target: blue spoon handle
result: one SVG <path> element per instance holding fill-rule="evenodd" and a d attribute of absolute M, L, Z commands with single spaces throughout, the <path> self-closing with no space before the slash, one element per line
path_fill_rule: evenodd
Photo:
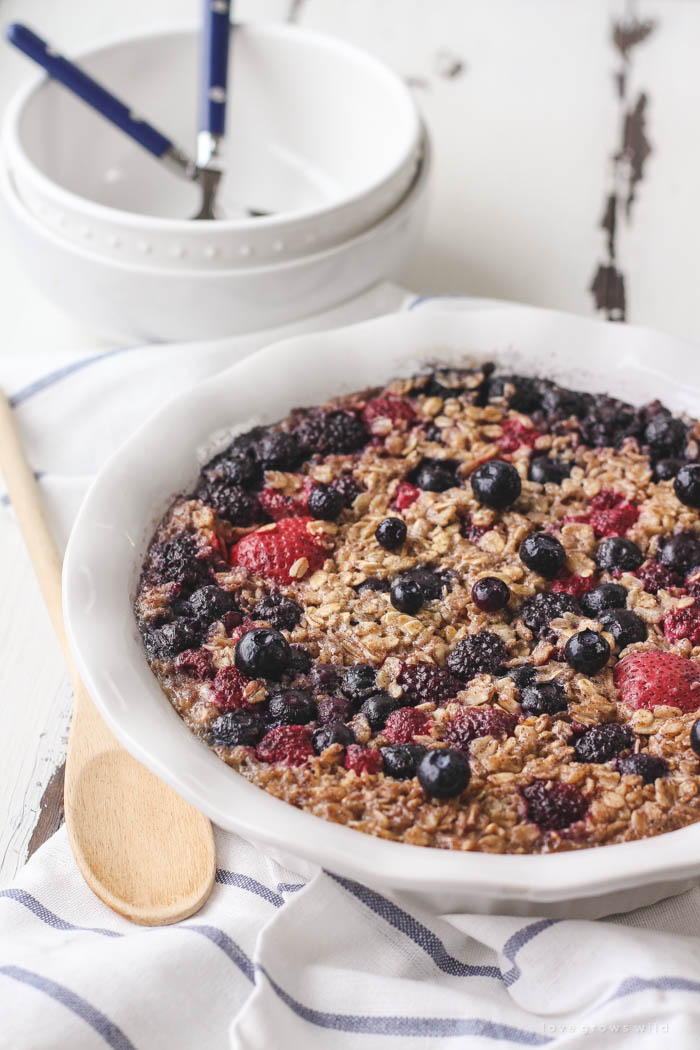
<path fill-rule="evenodd" d="M 200 95 L 200 130 L 215 136 L 222 136 L 225 130 L 231 0 L 202 0 L 203 5 L 201 73 L 202 81 Z"/>
<path fill-rule="evenodd" d="M 62 84 L 157 158 L 163 158 L 166 153 L 171 158 L 180 152 L 166 136 L 146 121 L 134 115 L 128 106 L 103 87 L 76 65 L 60 55 L 35 33 L 27 27 L 18 23 L 12 23 L 6 27 L 6 36 L 9 42 L 45 69 L 50 76 Z"/>

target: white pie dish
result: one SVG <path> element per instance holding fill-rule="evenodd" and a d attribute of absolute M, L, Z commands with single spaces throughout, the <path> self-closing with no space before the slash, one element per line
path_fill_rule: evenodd
<path fill-rule="evenodd" d="M 213 432 L 232 425 L 279 420 L 295 405 L 310 404 L 412 371 L 425 363 L 492 359 L 511 369 L 547 375 L 589 390 L 608 392 L 637 403 L 658 396 L 672 409 L 696 412 L 700 401 L 700 369 L 695 346 L 645 329 L 610 325 L 532 308 L 511 307 L 459 312 L 424 309 L 329 332 L 300 337 L 267 348 L 174 400 L 146 423 L 106 464 L 86 497 L 71 535 L 64 566 L 64 607 L 70 640 L 85 684 L 113 732 L 134 755 L 221 826 L 236 831 L 300 871 L 316 864 L 387 891 L 400 892 L 444 914 L 468 910 L 591 917 L 634 908 L 690 887 L 700 874 L 700 823 L 647 840 L 552 855 L 518 856 L 440 851 L 381 840 L 321 820 L 273 798 L 234 773 L 189 732 L 162 693 L 147 664 L 131 609 L 142 556 L 154 527 L 175 492 L 186 490 L 200 469 L 196 450 L 208 444 Z"/>

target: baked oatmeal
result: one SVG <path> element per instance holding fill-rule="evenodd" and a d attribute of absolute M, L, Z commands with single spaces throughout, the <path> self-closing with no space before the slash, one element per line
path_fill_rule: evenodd
<path fill-rule="evenodd" d="M 700 818 L 700 423 L 671 415 L 658 401 L 638 409 L 613 398 L 566 389 L 548 380 L 501 374 L 487 366 L 433 372 L 295 411 L 280 424 L 239 435 L 202 469 L 194 491 L 174 501 L 146 553 L 135 609 L 150 667 L 186 725 L 238 773 L 274 796 L 320 817 L 381 837 L 423 846 L 502 853 L 552 852 L 633 840 L 679 828 Z"/>

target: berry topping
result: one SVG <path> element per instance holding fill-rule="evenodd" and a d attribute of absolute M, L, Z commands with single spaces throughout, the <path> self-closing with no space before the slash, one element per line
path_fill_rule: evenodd
<path fill-rule="evenodd" d="M 625 607 L 628 591 L 621 585 L 609 582 L 604 582 L 580 598 L 581 608 L 585 614 L 593 618 L 597 618 L 599 614 L 609 609 Z"/>
<path fill-rule="evenodd" d="M 527 804 L 528 818 L 543 830 L 561 830 L 582 819 L 587 811 L 587 801 L 574 785 L 556 781 L 551 783 L 540 779 L 522 790 Z"/>
<path fill-rule="evenodd" d="M 511 679 L 519 690 L 530 684 L 535 677 L 535 668 L 530 664 L 526 663 L 522 663 L 509 668 L 506 675 Z"/>
<path fill-rule="evenodd" d="M 385 774 L 399 780 L 411 779 L 416 773 L 417 764 L 426 752 L 425 748 L 420 745 L 412 744 L 403 744 L 382 748 L 383 768 Z"/>
<path fill-rule="evenodd" d="M 376 671 L 368 664 L 356 664 L 343 671 L 341 681 L 341 692 L 356 704 L 361 702 L 377 692 Z"/>
<path fill-rule="evenodd" d="M 691 748 L 696 754 L 700 756 L 700 719 L 696 720 L 691 727 L 689 738 Z"/>
<path fill-rule="evenodd" d="M 214 585 L 208 585 L 199 588 L 192 593 L 189 598 L 189 605 L 196 620 L 204 627 L 220 619 L 228 612 L 239 612 L 234 596 L 225 590 Z"/>
<path fill-rule="evenodd" d="M 303 613 L 302 608 L 294 601 L 281 593 L 273 592 L 259 601 L 252 610 L 252 616 L 255 620 L 268 623 L 275 629 L 292 631 L 299 622 Z"/>
<path fill-rule="evenodd" d="M 411 426 L 415 420 L 416 416 L 415 410 L 408 400 L 392 395 L 385 395 L 371 399 L 367 402 L 362 411 L 362 418 L 368 430 L 374 434 L 384 435 L 393 429 L 405 429 Z M 386 420 L 392 425 L 387 429 Z"/>
<path fill-rule="evenodd" d="M 553 715 L 567 710 L 567 698 L 564 688 L 555 681 L 543 681 L 527 685 L 522 690 L 519 698 L 522 709 L 527 715 L 539 715 L 544 714 Z"/>
<path fill-rule="evenodd" d="M 619 757 L 616 764 L 617 769 L 621 776 L 630 775 L 640 776 L 645 784 L 653 782 L 657 779 L 664 777 L 668 772 L 667 762 L 661 757 L 644 752 Z"/>
<path fill-rule="evenodd" d="M 349 745 L 355 744 L 355 737 L 351 729 L 340 722 L 336 722 L 319 728 L 313 733 L 312 740 L 314 751 L 319 755 L 326 749 L 334 744 L 341 744 L 344 749 Z"/>
<path fill-rule="evenodd" d="M 421 735 L 424 731 L 428 720 L 426 714 L 411 707 L 402 707 L 391 712 L 386 721 L 383 731 L 384 736 L 392 743 L 397 744 L 410 743 L 415 735 Z M 371 698 L 368 703 L 372 702 Z"/>
<path fill-rule="evenodd" d="M 432 459 L 424 458 L 412 472 L 409 480 L 420 489 L 435 492 L 442 492 L 459 484 L 456 474 L 458 464 L 454 461 L 450 460 Z"/>
<path fill-rule="evenodd" d="M 591 511 L 585 518 L 590 523 L 598 537 L 607 537 L 624 535 L 638 519 L 639 511 L 637 506 L 625 500 L 623 495 L 610 490 L 602 490 L 591 499 Z"/>
<path fill-rule="evenodd" d="M 233 525 L 240 527 L 246 527 L 259 522 L 264 518 L 259 500 L 241 487 L 232 485 L 224 478 L 204 479 L 197 489 L 195 495 Z"/>
<path fill-rule="evenodd" d="M 556 593 L 544 592 L 534 594 L 524 601 L 521 611 L 521 617 L 526 627 L 536 635 L 541 637 L 546 634 L 552 621 L 561 618 L 567 613 L 579 613 L 579 603 L 575 598 L 564 592 Z"/>
<path fill-rule="evenodd" d="M 480 673 L 497 674 L 506 658 L 506 650 L 503 642 L 498 635 L 489 631 L 483 631 L 459 641 L 448 655 L 447 660 L 448 669 L 460 679 L 468 680 Z"/>
<path fill-rule="evenodd" d="M 659 561 L 648 561 L 638 570 L 637 575 L 641 581 L 645 590 L 649 593 L 656 594 L 659 589 L 667 589 L 680 585 L 681 581 L 677 574 L 666 568 Z"/>
<path fill-rule="evenodd" d="M 595 554 L 595 560 L 600 569 L 611 572 L 633 571 L 639 568 L 644 559 L 642 553 L 637 545 L 630 540 L 619 536 L 615 536 L 604 540 L 598 547 Z"/>
<path fill-rule="evenodd" d="M 447 749 L 436 749 L 427 752 L 420 760 L 417 767 L 417 776 L 423 790 L 430 796 L 438 798 L 449 798 L 459 796 L 468 785 L 470 778 L 470 770 L 467 758 L 459 751 Z"/>
<path fill-rule="evenodd" d="M 394 517 L 387 517 L 380 522 L 375 531 L 375 536 L 381 547 L 388 551 L 393 551 L 397 549 L 405 542 L 407 534 L 407 528 L 404 522 L 400 518 Z"/>
<path fill-rule="evenodd" d="M 634 652 L 622 659 L 615 668 L 614 679 L 624 703 L 635 709 L 643 708 L 652 709 L 659 705 L 676 706 L 686 713 L 700 708 L 700 668 L 697 663 L 671 652 L 648 650 Z"/>
<path fill-rule="evenodd" d="M 674 573 L 684 575 L 700 564 L 700 537 L 694 533 L 685 532 L 673 535 L 660 545 L 659 560 L 662 566 Z"/>
<path fill-rule="evenodd" d="M 693 646 L 700 644 L 700 605 L 697 601 L 692 605 L 673 610 L 663 619 L 663 629 L 665 637 L 672 642 L 676 642 L 682 639 L 688 639 Z"/>
<path fill-rule="evenodd" d="M 700 508 L 700 464 L 686 464 L 680 468 L 674 480 L 673 489 L 680 502 L 689 507 Z"/>
<path fill-rule="evenodd" d="M 515 716 L 509 714 L 499 707 L 481 706 L 467 708 L 456 715 L 447 727 L 446 740 L 451 748 L 467 753 L 472 740 L 483 737 L 491 737 L 502 740 L 513 733 L 517 720 Z"/>
<path fill-rule="evenodd" d="M 517 419 L 511 418 L 504 421 L 502 425 L 503 434 L 498 443 L 500 452 L 504 454 L 509 454 L 524 446 L 531 448 L 541 435 L 539 431 L 531 426 L 527 426 Z"/>
<path fill-rule="evenodd" d="M 306 455 L 317 453 L 324 454 L 345 454 L 355 452 L 367 443 L 369 435 L 362 421 L 354 414 L 340 410 L 328 412 L 321 410 L 306 414 L 297 427 L 295 433 L 296 438 Z"/>
<path fill-rule="evenodd" d="M 635 613 L 631 610 L 625 609 L 612 609 L 602 612 L 599 616 L 599 620 L 605 631 L 611 634 L 615 640 L 617 649 L 621 650 L 629 645 L 641 642 L 647 639 L 647 627 L 644 621 Z"/>
<path fill-rule="evenodd" d="M 254 455 L 264 470 L 292 471 L 298 465 L 302 457 L 301 450 L 297 441 L 293 434 L 283 431 L 268 431 L 262 435 L 253 447 Z"/>
<path fill-rule="evenodd" d="M 315 519 L 334 521 L 340 514 L 344 506 L 343 494 L 336 488 L 330 485 L 319 485 L 311 490 L 307 502 L 309 514 Z"/>
<path fill-rule="evenodd" d="M 304 517 L 294 517 L 284 519 L 275 524 L 244 536 L 234 546 L 231 555 L 232 564 L 241 566 L 254 574 L 287 583 L 321 567 L 327 553 L 319 536 L 308 531 L 307 526 L 311 519 Z M 304 568 L 304 561 L 307 565 L 302 574 L 299 567 Z M 294 567 L 295 576 L 290 575 Z"/>
<path fill-rule="evenodd" d="M 363 491 L 362 487 L 351 474 L 344 474 L 334 480 L 331 484 L 336 491 L 340 493 L 344 507 L 350 507 L 359 494 Z"/>
<path fill-rule="evenodd" d="M 592 576 L 585 577 L 577 574 L 572 574 L 565 570 L 561 570 L 553 580 L 551 589 L 553 593 L 566 593 L 576 598 L 580 598 L 588 593 L 595 585 L 595 578 Z"/>
<path fill-rule="evenodd" d="M 456 695 L 461 686 L 448 671 L 426 662 L 404 665 L 396 681 L 403 691 L 402 699 L 403 703 L 414 706 L 422 703 L 431 702 L 437 705 L 443 704 Z"/>
<path fill-rule="evenodd" d="M 213 698 L 216 705 L 223 709 L 232 709 L 246 706 L 244 695 L 245 688 L 249 683 L 250 679 L 242 674 L 236 667 L 225 667 L 218 670 L 214 678 L 213 686 L 214 694 Z"/>
<path fill-rule="evenodd" d="M 488 378 L 486 387 L 488 400 L 504 399 L 513 410 L 524 413 L 530 413 L 540 408 L 540 393 L 537 381 L 528 377 L 512 375 L 499 375 Z"/>
<path fill-rule="evenodd" d="M 472 474 L 470 480 L 474 496 L 480 504 L 495 509 L 504 509 L 514 503 L 520 497 L 522 486 L 520 476 L 513 465 L 499 459 L 494 459 L 479 466 Z"/>
<path fill-rule="evenodd" d="M 208 482 L 222 482 L 231 487 L 244 488 L 249 488 L 257 484 L 260 479 L 260 470 L 252 452 L 252 448 L 246 449 L 233 447 L 236 443 L 212 459 L 205 467 L 202 472 L 203 478 Z"/>
<path fill-rule="evenodd" d="M 398 709 L 400 702 L 386 692 L 376 692 L 363 702 L 359 710 L 367 719 L 371 728 L 375 731 L 382 729 L 385 725 L 391 713 Z"/>
<path fill-rule="evenodd" d="M 274 764 L 279 764 L 291 766 L 299 766 L 314 754 L 310 730 L 306 726 L 298 725 L 283 725 L 270 729 L 257 746 L 256 755 L 262 761 Z"/>
<path fill-rule="evenodd" d="M 308 501 L 311 485 L 305 482 L 301 492 L 295 497 L 287 495 L 280 490 L 267 486 L 261 491 L 259 498 L 260 505 L 265 513 L 273 520 L 278 521 L 287 518 L 306 515 L 308 510 Z"/>
<path fill-rule="evenodd" d="M 633 747 L 635 738 L 633 730 L 628 726 L 612 722 L 593 726 L 576 737 L 574 745 L 575 754 L 578 761 L 590 763 L 605 763 L 618 755 L 623 751 Z"/>
<path fill-rule="evenodd" d="M 213 743 L 220 746 L 229 747 L 244 746 L 255 747 L 263 735 L 264 727 L 263 720 L 257 712 L 244 710 L 228 710 L 220 715 L 212 722 L 210 727 Z"/>
<path fill-rule="evenodd" d="M 306 647 L 300 644 L 296 643 L 290 645 L 290 668 L 302 674 L 306 674 L 310 670 L 312 663 L 312 659 L 311 655 Z"/>
<path fill-rule="evenodd" d="M 314 720 L 317 713 L 316 705 L 309 695 L 301 690 L 293 689 L 284 689 L 272 694 L 269 699 L 268 720 L 270 725 L 304 725 Z"/>
<path fill-rule="evenodd" d="M 602 635 L 594 631 L 587 629 L 574 635 L 567 641 L 564 652 L 567 661 L 574 671 L 590 676 L 594 675 L 604 667 L 608 661 L 611 652 L 609 644 Z"/>
<path fill-rule="evenodd" d="M 345 758 L 345 767 L 359 775 L 363 773 L 375 774 L 381 771 L 383 762 L 381 750 L 362 747 L 356 744 L 350 744 L 347 748 Z"/>
<path fill-rule="evenodd" d="M 649 445 L 650 456 L 655 460 L 670 456 L 678 456 L 683 452 L 687 439 L 687 427 L 682 421 L 669 415 L 659 413 L 650 420 L 645 429 L 644 436 L 645 443 Z"/>
<path fill-rule="evenodd" d="M 175 666 L 179 670 L 198 680 L 205 680 L 214 676 L 211 653 L 204 649 L 191 649 L 181 652 L 175 659 Z"/>
<path fill-rule="evenodd" d="M 332 694 L 339 688 L 340 676 L 338 668 L 334 665 L 330 664 L 317 663 L 311 668 L 309 676 L 311 685 L 315 693 L 320 694 Z"/>
<path fill-rule="evenodd" d="M 356 586 L 357 593 L 361 593 L 367 591 L 377 593 L 387 593 L 390 589 L 390 584 L 388 580 L 370 576 Z"/>
<path fill-rule="evenodd" d="M 405 574 L 398 577 L 391 586 L 390 594 L 392 605 L 399 611 L 408 615 L 413 615 L 419 611 L 424 602 L 423 590 L 418 581 L 413 577 Z"/>
<path fill-rule="evenodd" d="M 183 619 L 179 619 L 172 622 L 151 630 L 144 636 L 144 644 L 148 653 L 157 658 L 166 659 L 198 645 L 200 638 L 200 631 L 194 622 Z"/>
<path fill-rule="evenodd" d="M 520 558 L 527 567 L 538 574 L 547 578 L 553 578 L 563 566 L 566 559 L 566 551 L 558 539 L 545 533 L 532 533 L 523 540 L 520 546 L 519 553 Z"/>
<path fill-rule="evenodd" d="M 322 725 L 328 725 L 336 723 L 349 721 L 353 715 L 353 710 L 352 703 L 345 697 L 328 696 L 321 698 L 318 702 L 318 722 Z"/>
<path fill-rule="evenodd" d="M 147 576 L 149 582 L 157 585 L 169 582 L 174 582 L 180 584 L 182 592 L 188 592 L 210 581 L 210 568 L 205 556 L 200 551 L 194 539 L 186 534 L 181 534 L 161 543 L 154 544 L 149 553 Z"/>
<path fill-rule="evenodd" d="M 529 480 L 541 484 L 551 483 L 556 484 L 560 484 L 570 473 L 571 465 L 561 460 L 542 455 L 534 457 L 530 463 L 528 474 Z"/>
<path fill-rule="evenodd" d="M 556 384 L 546 380 L 540 380 L 542 410 L 546 417 L 553 419 L 567 419 L 573 416 L 581 418 L 587 409 L 587 400 L 584 395 L 576 391 L 561 387 Z"/>
<path fill-rule="evenodd" d="M 408 508 L 417 500 L 420 495 L 420 489 L 408 482 L 402 481 L 397 486 L 391 506 L 398 510 L 403 510 Z"/>
<path fill-rule="evenodd" d="M 653 474 L 655 481 L 667 481 L 673 479 L 683 464 L 683 460 L 670 457 L 658 460 L 654 465 Z"/>
<path fill-rule="evenodd" d="M 505 608 L 510 599 L 510 589 L 504 581 L 496 577 L 483 577 L 475 582 L 472 588 L 471 595 L 474 604 L 481 610 L 487 612 L 495 612 Z"/>
<path fill-rule="evenodd" d="M 235 661 L 237 669 L 249 677 L 277 680 L 290 664 L 290 648 L 283 635 L 277 630 L 265 628 L 254 628 L 243 635 L 237 643 L 235 650 Z"/>

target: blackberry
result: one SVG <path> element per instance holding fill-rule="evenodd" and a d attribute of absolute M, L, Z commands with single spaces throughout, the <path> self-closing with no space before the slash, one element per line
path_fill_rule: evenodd
<path fill-rule="evenodd" d="M 628 592 L 623 586 L 615 583 L 605 582 L 580 597 L 581 608 L 585 614 L 593 618 L 598 618 L 599 614 L 609 609 L 625 607 Z"/>
<path fill-rule="evenodd" d="M 645 422 L 643 411 L 639 412 L 631 405 L 606 395 L 596 395 L 588 399 L 586 412 L 580 424 L 580 433 L 584 443 L 596 447 L 618 447 L 628 437 L 633 437 L 638 441 L 642 441 Z"/>
<path fill-rule="evenodd" d="M 519 553 L 520 559 L 528 568 L 542 576 L 548 578 L 554 577 L 563 566 L 566 559 L 566 551 L 558 539 L 545 533 L 532 533 L 523 540 L 520 546 Z"/>
<path fill-rule="evenodd" d="M 459 642 L 448 655 L 447 660 L 448 669 L 456 676 L 463 680 L 468 680 L 480 673 L 495 674 L 499 671 L 506 657 L 506 650 L 504 644 L 497 634 L 487 631 L 483 631 L 477 634 L 472 635 Z"/>
<path fill-rule="evenodd" d="M 331 483 L 331 487 L 341 495 L 344 507 L 350 507 L 356 498 L 363 490 L 362 487 L 351 474 L 343 474 Z"/>
<path fill-rule="evenodd" d="M 343 496 L 339 490 L 330 485 L 319 484 L 310 492 L 307 503 L 309 514 L 316 519 L 328 521 L 334 521 L 342 511 L 344 504 Z"/>
<path fill-rule="evenodd" d="M 210 567 L 206 558 L 201 557 L 195 540 L 186 534 L 182 533 L 170 539 L 152 546 L 148 558 L 147 578 L 150 583 L 158 585 L 168 582 L 180 583 L 182 592 L 189 592 L 210 581 Z"/>
<path fill-rule="evenodd" d="M 526 801 L 529 819 L 543 830 L 560 830 L 569 826 L 584 817 L 587 809 L 587 803 L 584 797 L 574 785 L 556 781 L 548 787 L 548 781 L 538 780 L 523 789 L 523 795 Z"/>
<path fill-rule="evenodd" d="M 349 721 L 353 715 L 353 708 L 351 703 L 346 697 L 332 697 L 322 697 L 318 702 L 318 721 L 320 725 L 327 725 Z"/>
<path fill-rule="evenodd" d="M 536 672 L 533 665 L 526 663 L 522 663 L 512 667 L 507 670 L 506 674 L 514 683 L 519 690 L 530 684 L 535 677 Z"/>
<path fill-rule="evenodd" d="M 401 702 L 393 698 L 389 693 L 383 692 L 378 692 L 365 699 L 360 708 L 360 713 L 364 714 L 372 730 L 377 731 L 383 728 L 390 714 L 399 708 Z"/>
<path fill-rule="evenodd" d="M 370 436 L 360 418 L 349 412 L 340 410 L 331 412 L 321 411 L 309 412 L 295 428 L 295 435 L 305 455 L 315 454 L 349 453 L 357 451 L 367 443 Z"/>
<path fill-rule="evenodd" d="M 521 617 L 525 625 L 537 636 L 542 637 L 547 633 L 551 621 L 562 617 L 567 613 L 580 613 L 579 602 L 573 597 L 564 592 L 543 592 L 534 594 L 524 601 L 521 611 Z"/>
<path fill-rule="evenodd" d="M 383 770 L 385 774 L 399 780 L 409 779 L 415 776 L 418 763 L 426 752 L 423 746 L 411 743 L 389 746 L 381 749 L 383 761 Z"/>
<path fill-rule="evenodd" d="M 263 720 L 256 711 L 232 710 L 221 714 L 211 723 L 209 730 L 214 744 L 226 747 L 246 746 L 255 747 L 262 737 L 265 728 Z"/>
<path fill-rule="evenodd" d="M 202 627 L 206 627 L 220 619 L 228 612 L 240 612 L 234 596 L 229 592 L 215 585 L 205 585 L 192 592 L 188 600 L 193 616 Z"/>
<path fill-rule="evenodd" d="M 616 765 L 621 776 L 630 775 L 637 775 L 642 777 L 643 783 L 651 783 L 667 774 L 668 770 L 667 762 L 662 757 L 642 752 L 618 758 Z"/>
<path fill-rule="evenodd" d="M 196 497 L 215 510 L 222 517 L 236 526 L 245 527 L 261 522 L 263 518 L 263 513 L 257 498 L 240 487 L 230 485 L 225 478 L 204 479 L 195 492 Z"/>
<path fill-rule="evenodd" d="M 574 635 L 567 641 L 564 652 L 567 661 L 574 671 L 590 676 L 594 675 L 606 665 L 610 656 L 610 646 L 602 635 L 588 628 Z"/>
<path fill-rule="evenodd" d="M 336 691 L 339 686 L 340 677 L 338 669 L 335 665 L 329 664 L 317 663 L 310 670 L 309 677 L 311 686 L 315 693 L 330 694 Z"/>
<path fill-rule="evenodd" d="M 237 643 L 235 650 L 235 665 L 241 673 L 251 678 L 261 678 L 277 680 L 291 663 L 290 647 L 282 634 L 275 630 L 266 628 L 256 628 L 244 634 Z"/>
<path fill-rule="evenodd" d="M 340 687 L 343 694 L 356 703 L 360 702 L 377 692 L 376 671 L 370 665 L 362 664 L 357 664 L 344 670 L 342 674 Z"/>
<path fill-rule="evenodd" d="M 536 380 L 527 377 L 506 374 L 493 376 L 488 380 L 486 385 L 487 395 L 489 400 L 503 399 L 514 410 L 521 413 L 530 414 L 540 408 L 541 404 L 539 387 Z"/>
<path fill-rule="evenodd" d="M 306 647 L 298 643 L 290 645 L 290 669 L 304 675 L 310 670 L 312 663 L 312 659 L 310 654 Z"/>
<path fill-rule="evenodd" d="M 181 618 L 170 623 L 147 631 L 144 637 L 144 646 L 149 655 L 161 659 L 171 658 L 181 652 L 197 646 L 200 639 L 200 633 L 197 623 Z"/>
<path fill-rule="evenodd" d="M 285 689 L 274 693 L 269 697 L 268 714 L 268 722 L 269 726 L 290 725 L 303 725 L 315 720 L 317 712 L 316 704 L 307 693 L 296 689 Z"/>
<path fill-rule="evenodd" d="M 343 748 L 355 743 L 355 736 L 351 729 L 340 722 L 322 726 L 312 733 L 312 743 L 314 750 L 317 754 L 321 754 L 327 748 L 334 744 L 341 744 Z"/>
<path fill-rule="evenodd" d="M 467 708 L 461 712 L 448 724 L 446 734 L 446 741 L 451 748 L 467 753 L 472 740 L 488 736 L 502 740 L 513 733 L 517 720 L 515 716 L 509 714 L 500 708 L 484 706 Z"/>
<path fill-rule="evenodd" d="M 470 480 L 473 493 L 479 503 L 493 509 L 503 509 L 514 503 L 521 494 L 522 485 L 519 474 L 513 465 L 499 459 L 494 459 L 480 465 L 471 475 Z"/>
<path fill-rule="evenodd" d="M 611 634 L 615 640 L 618 650 L 622 650 L 626 646 L 646 640 L 647 636 L 647 627 L 644 621 L 635 613 L 631 610 L 625 609 L 609 609 L 600 614 L 599 620 L 604 629 Z"/>
<path fill-rule="evenodd" d="M 408 480 L 417 487 L 423 490 L 438 492 L 442 492 L 459 484 L 456 474 L 457 465 L 456 461 L 424 458 L 408 476 Z"/>
<path fill-rule="evenodd" d="M 273 470 L 286 471 L 295 470 L 302 458 L 302 452 L 294 435 L 284 431 L 268 431 L 261 436 L 259 440 L 254 443 L 253 450 L 256 458 L 263 470 Z"/>
<path fill-rule="evenodd" d="M 440 705 L 453 698 L 462 686 L 448 671 L 426 662 L 404 665 L 397 679 L 397 683 L 402 689 L 402 703 L 410 706 L 430 702 Z"/>
<path fill-rule="evenodd" d="M 277 630 L 286 630 L 291 631 L 297 626 L 303 614 L 303 608 L 290 598 L 278 592 L 272 592 L 257 603 L 253 608 L 251 614 L 252 619 L 268 623 Z"/>
<path fill-rule="evenodd" d="M 417 767 L 417 775 L 421 786 L 428 795 L 440 798 L 456 797 L 465 789 L 469 782 L 470 776 L 470 770 L 468 760 L 461 752 L 448 749 L 436 749 L 427 752 L 420 760 Z"/>
<path fill-rule="evenodd" d="M 567 699 L 565 691 L 559 683 L 551 680 L 529 684 L 520 692 L 520 702 L 522 710 L 528 715 L 539 715 L 544 714 L 553 715 L 567 710 Z"/>
<path fill-rule="evenodd" d="M 625 750 L 632 748 L 634 744 L 634 732 L 630 727 L 617 723 L 604 723 L 599 725 L 595 725 L 585 731 L 576 738 L 574 745 L 576 759 L 581 762 L 601 764 L 609 761 Z"/>
<path fill-rule="evenodd" d="M 595 561 L 599 568 L 612 572 L 617 571 L 633 571 L 640 567 L 644 559 L 641 550 L 633 541 L 622 537 L 614 536 L 604 540 L 598 547 L 595 553 Z"/>

